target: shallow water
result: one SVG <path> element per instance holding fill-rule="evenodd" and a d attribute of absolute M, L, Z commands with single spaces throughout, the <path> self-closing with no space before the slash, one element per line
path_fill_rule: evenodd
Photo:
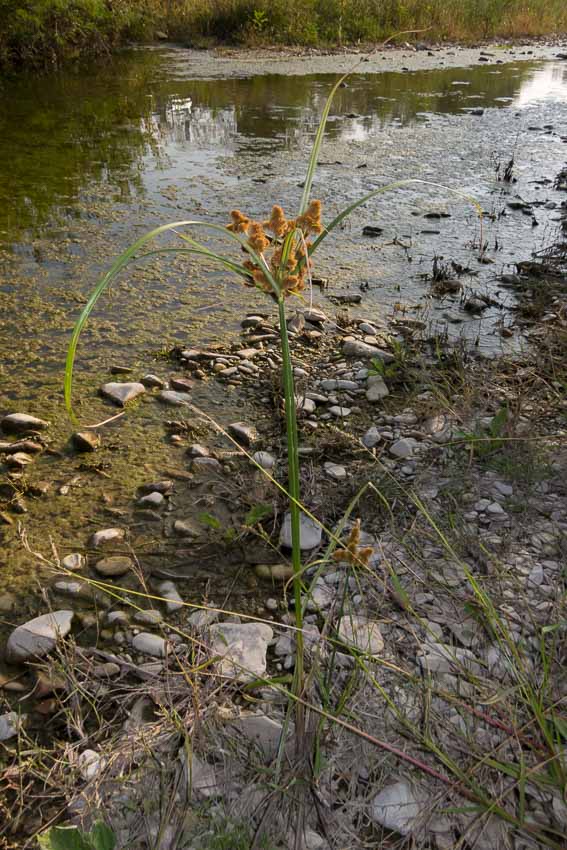
<path fill-rule="evenodd" d="M 18 409 L 51 419 L 54 449 L 62 449 L 72 429 L 62 410 L 62 376 L 65 351 L 74 317 L 111 257 L 156 223 L 193 217 L 223 222 L 235 206 L 262 218 L 275 201 L 292 208 L 299 200 L 309 147 L 333 79 L 327 75 L 297 77 L 263 76 L 223 80 L 187 80 L 181 51 L 134 51 L 82 72 L 5 82 L 0 90 L 0 342 L 0 414 Z M 371 319 L 401 311 L 433 321 L 436 328 L 477 341 L 488 352 L 519 344 L 517 338 L 504 343 L 497 330 L 507 311 L 494 306 L 479 319 L 468 318 L 456 300 L 432 300 L 426 276 L 436 254 L 472 269 L 462 278 L 465 288 L 485 293 L 505 305 L 511 296 L 498 286 L 497 275 L 551 238 L 556 211 L 542 204 L 564 200 L 550 184 L 567 157 L 567 65 L 520 62 L 507 65 L 421 72 L 353 76 L 335 99 L 314 192 L 324 201 L 327 220 L 346 203 L 382 184 L 409 177 L 442 183 L 475 197 L 495 220 L 484 219 L 489 265 L 478 264 L 478 224 L 472 206 L 431 188 L 401 190 L 375 200 L 354 214 L 347 227 L 322 248 L 316 271 L 331 281 L 327 294 L 317 298 L 332 315 L 334 309 L 327 295 L 364 292 L 358 314 Z M 175 344 L 197 345 L 234 336 L 244 309 L 267 304 L 217 271 L 204 270 L 193 262 L 151 259 L 125 275 L 112 295 L 102 300 L 82 343 L 76 389 L 82 422 L 96 422 L 115 412 L 95 395 L 113 363 L 130 366 L 135 378 L 148 371 L 169 374 L 160 353 Z M 83 471 L 69 498 L 61 496 L 31 503 L 25 521 L 34 545 L 46 550 L 45 529 L 65 552 L 84 545 L 87 530 L 103 523 L 105 506 L 122 504 L 142 481 L 154 478 L 178 460 L 156 425 L 175 414 L 146 401 L 112 429 L 100 461 L 111 480 L 66 454 L 41 457 L 31 474 L 54 481 L 54 490 Z M 32 558 L 22 551 L 15 527 L 4 527 L 0 569 L 15 587 L 26 587 L 34 575 Z M 241 401 L 208 383 L 195 399 L 230 422 Z M 516 196 L 537 204 L 534 218 L 505 207 Z M 516 184 L 498 182 L 496 168 L 514 157 Z M 364 224 L 379 224 L 385 231 L 375 240 L 361 236 Z M 423 218 L 433 211 L 451 215 L 440 220 Z"/>

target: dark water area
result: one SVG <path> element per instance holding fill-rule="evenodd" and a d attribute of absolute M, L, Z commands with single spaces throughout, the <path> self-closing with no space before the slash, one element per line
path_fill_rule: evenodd
<path fill-rule="evenodd" d="M 50 419 L 53 444 L 61 449 L 73 428 L 62 408 L 63 364 L 72 324 L 108 261 L 146 230 L 163 222 L 191 218 L 224 223 L 235 206 L 262 219 L 275 202 L 292 209 L 298 202 L 311 143 L 334 77 L 327 75 L 295 77 L 259 76 L 225 80 L 185 79 L 182 53 L 132 51 L 83 71 L 0 83 L 0 415 L 18 410 Z M 321 252 L 316 271 L 330 279 L 329 291 L 316 299 L 333 315 L 328 295 L 365 292 L 358 314 L 372 320 L 400 309 L 478 343 L 487 353 L 522 343 L 502 340 L 497 331 L 504 309 L 492 308 L 480 318 L 466 316 L 457 300 L 435 301 L 425 280 L 436 254 L 472 269 L 463 286 L 489 294 L 506 307 L 511 296 L 499 290 L 498 275 L 551 239 L 561 194 L 553 189 L 553 179 L 567 158 L 567 68 L 565 63 L 517 63 L 489 67 L 352 76 L 335 98 L 313 193 L 323 199 L 326 220 L 354 198 L 390 181 L 413 177 L 445 184 L 477 199 L 486 212 L 484 234 L 489 264 L 478 264 L 478 224 L 473 207 L 437 190 L 412 188 L 371 201 Z M 199 346 L 236 336 L 244 310 L 267 307 L 261 297 L 236 285 L 226 274 L 183 259 L 153 258 L 131 268 L 98 307 L 80 348 L 76 386 L 77 410 L 83 422 L 99 422 L 116 411 L 96 395 L 115 363 L 131 367 L 133 380 L 151 370 L 166 375 L 170 369 L 162 355 L 173 345 Z M 79 497 L 59 496 L 32 504 L 26 522 L 39 545 L 46 546 L 46 528 L 63 551 L 75 551 L 97 520 L 98 505 L 132 495 L 138 483 L 164 471 L 174 458 L 159 426 L 169 413 L 148 400 L 119 422 L 101 463 L 112 469 L 112 481 L 84 473 Z M 14 527 L 3 528 L 0 570 L 18 586 L 26 586 L 34 575 Z M 31 475 L 52 479 L 54 492 L 82 471 L 64 455 L 41 456 Z M 241 403 L 215 384 L 205 384 L 194 400 L 231 422 Z M 498 178 L 512 156 L 517 183 L 505 185 Z M 518 196 L 533 205 L 533 217 L 507 207 Z M 379 239 L 365 239 L 361 229 L 370 223 L 384 228 Z"/>

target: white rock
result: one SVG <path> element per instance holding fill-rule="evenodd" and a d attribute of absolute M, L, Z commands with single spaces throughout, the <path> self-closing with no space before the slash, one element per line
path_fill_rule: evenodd
<path fill-rule="evenodd" d="M 276 460 L 274 456 L 268 452 L 263 451 L 259 451 L 254 453 L 252 457 L 256 463 L 260 465 L 263 469 L 268 470 L 272 469 L 275 466 Z"/>
<path fill-rule="evenodd" d="M 55 648 L 58 639 L 66 636 L 70 631 L 74 613 L 68 610 L 60 610 L 37 617 L 18 627 L 13 631 L 8 639 L 6 647 L 6 659 L 10 662 L 19 662 L 46 655 Z"/>
<path fill-rule="evenodd" d="M 531 570 L 527 579 L 527 588 L 536 587 L 542 585 L 544 580 L 544 572 L 542 564 L 538 563 Z"/>
<path fill-rule="evenodd" d="M 367 388 L 366 396 L 367 400 L 374 403 L 379 401 L 389 395 L 389 390 L 384 380 L 381 376 L 369 376 L 367 383 L 368 390 Z"/>
<path fill-rule="evenodd" d="M 102 386 L 100 392 L 116 404 L 123 406 L 128 402 L 145 393 L 146 389 L 142 383 L 136 382 L 109 382 Z"/>
<path fill-rule="evenodd" d="M 361 616 L 352 614 L 350 615 L 344 615 L 341 619 L 338 632 L 340 639 L 349 644 L 366 653 L 373 655 L 378 655 L 384 650 L 384 643 L 378 623 Z"/>
<path fill-rule="evenodd" d="M 85 556 L 79 553 L 73 553 L 66 556 L 62 559 L 61 564 L 65 569 L 72 571 L 80 570 L 86 566 L 86 560 Z"/>
<path fill-rule="evenodd" d="M 311 399 L 304 396 L 296 396 L 295 400 L 297 412 L 302 412 L 308 414 L 315 412 L 316 407 L 316 403 Z"/>
<path fill-rule="evenodd" d="M 78 765 L 81 776 L 86 782 L 92 779 L 100 773 L 104 765 L 103 761 L 98 753 L 94 750 L 86 749 L 78 756 Z"/>
<path fill-rule="evenodd" d="M 167 644 L 163 638 L 155 634 L 141 632 L 132 639 L 132 646 L 135 651 L 155 657 L 161 658 L 165 657 Z"/>
<path fill-rule="evenodd" d="M 307 602 L 306 609 L 311 612 L 328 609 L 333 602 L 335 595 L 334 590 L 323 581 L 323 579 L 319 579 L 311 590 L 311 592 L 307 598 Z"/>
<path fill-rule="evenodd" d="M 300 548 L 303 550 L 309 550 L 317 548 L 320 544 L 322 539 L 322 531 L 320 525 L 315 522 L 309 517 L 302 512 L 300 515 Z M 289 511 L 285 516 L 284 520 L 280 533 L 280 546 L 292 549 L 291 519 L 291 515 Z"/>
<path fill-rule="evenodd" d="M 27 414 L 19 413 L 13 413 L 6 416 L 2 419 L 0 424 L 2 429 L 5 433 L 24 433 L 34 431 L 44 430 L 49 426 L 49 422 Z"/>
<path fill-rule="evenodd" d="M 268 625 L 261 623 L 215 623 L 209 628 L 212 642 L 211 648 L 213 655 L 220 655 L 222 659 L 219 666 L 221 674 L 240 681 L 248 681 L 266 673 L 266 655 L 269 643 L 273 637 L 273 631 Z"/>
<path fill-rule="evenodd" d="M 158 492 L 153 492 L 148 494 L 141 497 L 138 501 L 138 505 L 144 507 L 160 507 L 165 503 L 165 498 L 163 494 Z"/>
<path fill-rule="evenodd" d="M 331 462 L 327 462 L 323 464 L 325 473 L 335 480 L 340 481 L 346 479 L 347 473 L 345 467 L 341 465 L 335 464 Z"/>
<path fill-rule="evenodd" d="M 123 540 L 125 536 L 125 530 L 120 528 L 111 528 L 107 529 L 104 529 L 94 533 L 90 540 L 90 546 L 97 548 L 111 542 L 118 542 Z"/>
<path fill-rule="evenodd" d="M 6 741 L 14 737 L 18 734 L 22 721 L 22 717 L 17 712 L 13 711 L 0 716 L 0 742 Z"/>
<path fill-rule="evenodd" d="M 462 668 L 476 675 L 482 675 L 482 668 L 472 651 L 433 642 L 427 642 L 422 646 L 423 654 L 418 656 L 418 662 L 425 673 L 443 674 L 448 673 L 458 673 Z"/>
<path fill-rule="evenodd" d="M 422 808 L 422 803 L 407 781 L 400 781 L 383 789 L 372 801 L 370 815 L 371 819 L 387 829 L 392 830 L 404 836 L 409 835 Z"/>
<path fill-rule="evenodd" d="M 342 406 L 334 405 L 329 408 L 329 413 L 331 413 L 334 417 L 339 418 L 343 418 L 349 416 L 351 413 L 351 409 Z"/>
<path fill-rule="evenodd" d="M 158 586 L 158 593 L 166 600 L 165 605 L 167 612 L 174 612 L 184 607 L 183 600 L 179 593 L 175 584 L 171 581 L 163 581 Z"/>

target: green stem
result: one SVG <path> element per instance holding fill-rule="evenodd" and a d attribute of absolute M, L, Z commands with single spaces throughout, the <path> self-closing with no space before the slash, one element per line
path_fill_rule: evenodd
<path fill-rule="evenodd" d="M 288 467 L 288 484 L 291 524 L 293 581 L 295 612 L 295 624 L 298 630 L 296 634 L 296 657 L 293 692 L 296 697 L 302 698 L 304 673 L 304 643 L 302 629 L 303 623 L 301 589 L 302 584 L 301 579 L 302 571 L 300 541 L 300 493 L 298 437 L 293 371 L 287 328 L 284 296 L 280 295 L 278 300 L 280 332 L 283 364 L 282 369 L 284 389 L 287 441 Z M 301 748 L 304 730 L 304 707 L 298 702 L 296 720 L 296 740 Z"/>

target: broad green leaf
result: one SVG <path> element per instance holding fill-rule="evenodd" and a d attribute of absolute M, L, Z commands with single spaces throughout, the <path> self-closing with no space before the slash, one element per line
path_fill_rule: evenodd
<path fill-rule="evenodd" d="M 105 824 L 101 820 L 95 824 L 90 834 L 91 841 L 95 850 L 114 850 L 116 843 L 116 838 L 114 832 Z"/>
<path fill-rule="evenodd" d="M 93 850 L 93 846 L 86 835 L 75 826 L 54 826 L 38 837 L 41 850 Z"/>

